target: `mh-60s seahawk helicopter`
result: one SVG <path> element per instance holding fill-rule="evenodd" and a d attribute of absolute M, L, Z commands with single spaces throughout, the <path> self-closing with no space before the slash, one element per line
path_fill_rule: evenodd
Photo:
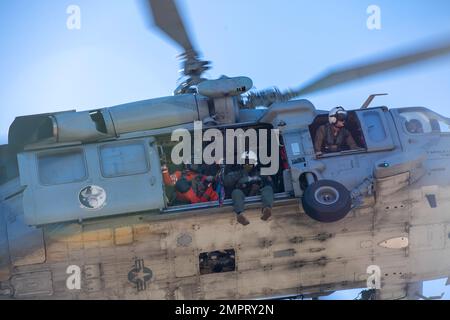
<path fill-rule="evenodd" d="M 252 93 L 252 81 L 245 77 L 223 77 L 211 81 L 202 77 L 210 63 L 201 60 L 190 40 L 173 0 L 149 0 L 156 25 L 183 48 L 185 79 L 171 96 L 81 112 L 71 111 L 17 117 L 10 127 L 8 145 L 1 146 L 0 215 L 0 297 L 35 299 L 233 299 L 302 296 L 317 297 L 338 290 L 365 287 L 372 269 L 379 278 L 374 297 L 381 299 L 417 299 L 422 297 L 422 281 L 446 277 L 450 274 L 450 119 L 423 107 L 392 109 L 385 107 L 369 107 L 373 94 L 360 109 L 348 111 L 348 126 L 360 148 L 317 156 L 313 142 L 317 128 L 328 121 L 327 111 L 318 110 L 307 100 L 297 98 L 319 90 L 450 53 L 450 43 L 447 39 L 435 47 L 422 48 L 416 52 L 332 72 L 306 86 L 284 92 L 275 89 Z M 177 128 L 193 129 L 193 121 L 206 121 L 214 128 L 278 128 L 287 156 L 288 168 L 280 168 L 272 218 L 267 222 L 259 220 L 260 204 L 258 196 L 246 198 L 247 216 L 252 223 L 245 227 L 237 223 L 228 198 L 221 207 L 217 201 L 194 204 L 174 205 L 168 201 L 161 173 L 161 164 L 173 145 L 169 135 Z M 412 130 L 408 125 L 415 121 L 420 130 Z"/>

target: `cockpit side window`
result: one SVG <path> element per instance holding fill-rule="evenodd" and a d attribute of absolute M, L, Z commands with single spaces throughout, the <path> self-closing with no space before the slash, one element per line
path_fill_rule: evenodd
<path fill-rule="evenodd" d="M 351 136 L 352 140 L 354 141 L 353 146 L 347 144 L 348 140 L 342 141 L 342 145 L 335 151 L 329 150 L 325 147 L 327 138 L 327 134 L 318 135 L 318 132 L 322 126 L 324 129 L 328 124 L 328 114 L 322 114 L 317 116 L 309 127 L 309 131 L 315 148 L 315 152 L 322 152 L 330 154 L 338 154 L 342 151 L 363 151 L 367 147 L 364 135 L 362 131 L 361 125 L 359 119 L 354 111 L 348 111 L 348 117 L 345 123 L 345 130 L 347 134 Z M 320 138 L 323 140 L 321 149 L 317 146 L 321 143 L 317 143 Z"/>
<path fill-rule="evenodd" d="M 375 111 L 368 111 L 364 113 L 363 112 L 363 116 L 364 122 L 367 127 L 368 135 L 368 139 L 375 142 L 380 142 L 385 140 L 387 136 L 386 130 L 385 129 L 381 118 L 379 113 Z"/>
<path fill-rule="evenodd" d="M 436 127 L 436 122 L 429 118 L 424 112 L 416 111 L 406 111 L 408 112 L 403 112 L 399 115 L 403 118 L 403 122 L 404 130 L 409 134 L 423 134 L 430 133 L 433 131 L 438 131 L 440 130 Z M 437 124 L 439 127 L 439 122 Z"/>

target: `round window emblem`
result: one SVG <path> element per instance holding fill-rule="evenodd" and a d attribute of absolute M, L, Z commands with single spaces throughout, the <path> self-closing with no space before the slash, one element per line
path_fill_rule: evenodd
<path fill-rule="evenodd" d="M 80 191 L 78 196 L 80 204 L 81 204 L 81 208 L 90 210 L 94 210 L 101 209 L 106 203 L 106 193 L 104 189 L 95 185 L 91 185 L 84 188 Z"/>

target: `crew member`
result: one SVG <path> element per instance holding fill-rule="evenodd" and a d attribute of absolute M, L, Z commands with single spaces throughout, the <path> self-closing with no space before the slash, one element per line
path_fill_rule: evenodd
<path fill-rule="evenodd" d="M 336 107 L 329 112 L 328 123 L 319 127 L 316 133 L 314 143 L 314 147 L 317 155 L 321 155 L 323 153 L 331 153 L 338 152 L 349 149 L 357 149 L 358 147 L 350 131 L 344 126 L 347 119 L 347 113 L 343 107 Z"/>
<path fill-rule="evenodd" d="M 234 210 L 237 215 L 237 221 L 243 225 L 248 225 L 249 223 L 248 219 L 243 215 L 244 210 L 245 196 L 254 196 L 260 193 L 262 198 L 262 214 L 261 219 L 267 221 L 271 216 L 274 197 L 272 182 L 272 178 L 269 176 L 261 176 L 259 168 L 257 166 L 257 155 L 252 151 L 242 153 L 241 159 L 248 162 L 248 164 L 240 165 L 236 165 L 230 168 L 229 172 L 225 173 L 224 183 L 225 187 L 232 190 L 231 196 Z"/>
<path fill-rule="evenodd" d="M 406 122 L 406 127 L 408 131 L 409 132 L 414 134 L 423 133 L 424 133 L 423 127 L 421 122 L 417 119 L 412 119 Z"/>
<path fill-rule="evenodd" d="M 170 174 L 166 165 L 162 165 L 162 169 L 163 181 L 166 186 L 174 186 L 176 191 L 176 198 L 178 201 L 185 202 L 192 204 L 203 202 L 214 201 L 218 201 L 218 196 L 213 187 L 214 177 L 203 175 L 195 171 L 197 165 L 192 165 L 181 172 L 178 170 L 171 174 Z"/>

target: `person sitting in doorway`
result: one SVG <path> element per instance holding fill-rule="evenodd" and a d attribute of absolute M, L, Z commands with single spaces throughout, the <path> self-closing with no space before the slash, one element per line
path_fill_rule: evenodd
<path fill-rule="evenodd" d="M 242 153 L 241 159 L 247 162 L 246 164 L 230 166 L 224 178 L 224 185 L 228 190 L 232 190 L 231 196 L 234 210 L 237 216 L 237 221 L 244 226 L 250 223 L 243 213 L 245 209 L 245 197 L 261 194 L 262 202 L 261 219 L 266 221 L 271 217 L 274 198 L 273 183 L 271 176 L 261 176 L 257 161 L 257 156 L 255 152 L 250 151 Z"/>
<path fill-rule="evenodd" d="M 345 126 L 347 119 L 347 113 L 343 107 L 336 107 L 329 112 L 328 119 L 328 123 L 319 127 L 316 133 L 314 143 L 314 147 L 317 155 L 321 155 L 323 153 L 334 153 L 349 149 L 357 149 L 358 147 L 350 131 Z"/>

